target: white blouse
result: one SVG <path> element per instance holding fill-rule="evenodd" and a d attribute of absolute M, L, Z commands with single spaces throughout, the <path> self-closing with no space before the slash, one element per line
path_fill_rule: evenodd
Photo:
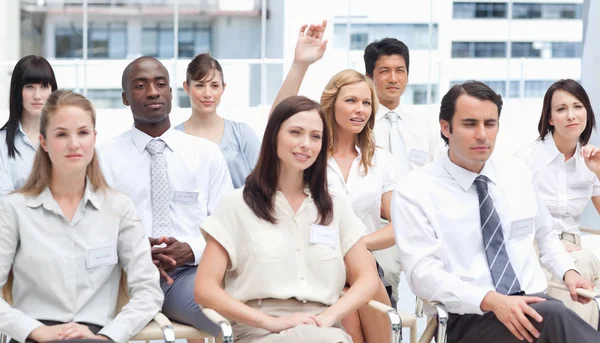
<path fill-rule="evenodd" d="M 565 157 L 557 148 L 551 133 L 548 133 L 543 140 L 537 140 L 525 149 L 516 154 L 528 164 L 532 172 L 534 180 L 540 195 L 553 218 L 553 229 L 559 232 L 566 232 L 580 235 L 580 217 L 592 197 L 600 195 L 600 182 L 597 176 L 586 167 L 584 159 L 580 154 L 580 147 L 578 143 L 574 156 L 565 162 Z"/>
<path fill-rule="evenodd" d="M 398 163 L 391 153 L 381 148 L 376 148 L 372 161 L 372 166 L 365 175 L 364 170 L 361 164 L 362 156 L 361 150 L 357 147 L 358 155 L 352 163 L 348 177 L 347 182 L 344 181 L 343 173 L 333 157 L 328 158 L 328 185 L 330 192 L 347 195 L 356 214 L 367 227 L 366 235 L 374 232 L 381 227 L 380 221 L 381 213 L 381 199 L 383 194 L 393 190 L 399 178 L 400 170 Z"/>

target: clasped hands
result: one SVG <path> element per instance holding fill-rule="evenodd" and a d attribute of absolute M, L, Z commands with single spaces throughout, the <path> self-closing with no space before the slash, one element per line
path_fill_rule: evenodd
<path fill-rule="evenodd" d="M 153 263 L 157 266 L 162 279 L 164 279 L 170 286 L 173 282 L 172 278 L 167 274 L 171 271 L 187 263 L 194 261 L 194 254 L 189 244 L 184 242 L 179 241 L 173 237 L 163 237 L 165 236 L 157 238 L 149 237 L 149 242 L 151 247 L 151 251 Z"/>

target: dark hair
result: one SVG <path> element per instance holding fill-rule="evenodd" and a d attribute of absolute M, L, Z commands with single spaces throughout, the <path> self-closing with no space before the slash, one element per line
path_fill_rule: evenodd
<path fill-rule="evenodd" d="M 222 81 L 224 84 L 224 79 L 223 72 L 222 68 L 218 61 L 212 57 L 209 53 L 203 53 L 196 56 L 188 65 L 186 73 L 186 82 L 188 85 L 191 80 L 200 81 L 212 74 L 213 71 L 216 70 L 221 74 Z"/>
<path fill-rule="evenodd" d="M 554 132 L 554 127 L 549 122 L 551 118 L 552 106 L 552 98 L 555 91 L 560 89 L 566 91 L 578 99 L 584 106 L 587 112 L 586 127 L 579 137 L 579 142 L 581 145 L 585 145 L 589 142 L 592 132 L 595 128 L 595 117 L 590 100 L 584 88 L 577 82 L 571 79 L 562 79 L 552 84 L 545 93 L 541 115 L 538 125 L 539 137 L 542 141 L 548 132 Z"/>
<path fill-rule="evenodd" d="M 452 133 L 452 121 L 456 108 L 457 99 L 464 94 L 474 97 L 480 100 L 485 100 L 493 102 L 498 107 L 498 117 L 500 117 L 503 104 L 502 97 L 484 83 L 472 80 L 471 81 L 467 81 L 461 84 L 454 85 L 443 97 L 440 107 L 439 120 L 443 120 L 449 123 L 450 131 Z M 448 144 L 448 138 L 441 133 L 441 136 L 445 143 Z"/>
<path fill-rule="evenodd" d="M 319 214 L 319 224 L 328 225 L 333 219 L 333 203 L 327 187 L 327 146 L 329 132 L 326 127 L 324 114 L 318 103 L 303 96 L 293 96 L 284 100 L 275 107 L 270 117 L 265 130 L 259 158 L 254 170 L 248 175 L 243 192 L 243 199 L 257 217 L 276 224 L 277 220 L 274 215 L 274 199 L 280 171 L 280 162 L 277 152 L 277 139 L 282 123 L 299 112 L 314 110 L 318 112 L 323 124 L 322 146 L 316 161 L 304 171 L 304 181 L 310 191 Z"/>
<path fill-rule="evenodd" d="M 6 129 L 6 142 L 8 149 L 8 154 L 9 158 L 15 158 L 17 153 L 20 157 L 20 152 L 16 149 L 14 141 L 22 116 L 23 108 L 23 102 L 22 93 L 24 85 L 33 84 L 41 84 L 45 86 L 51 86 L 53 92 L 58 88 L 54 72 L 49 62 L 44 57 L 33 55 L 28 55 L 18 61 L 13 70 L 11 78 L 9 105 L 9 119 L 1 129 Z"/>
<path fill-rule="evenodd" d="M 385 38 L 378 41 L 374 41 L 366 47 L 364 52 L 365 74 L 371 78 L 372 78 L 375 65 L 380 56 L 384 56 L 399 55 L 403 57 L 406 65 L 406 72 L 409 73 L 409 48 L 403 42 L 393 38 Z"/>

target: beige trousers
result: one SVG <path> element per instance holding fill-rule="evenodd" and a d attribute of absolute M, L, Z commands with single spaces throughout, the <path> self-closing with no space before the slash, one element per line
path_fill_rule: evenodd
<path fill-rule="evenodd" d="M 351 337 L 344 331 L 338 322 L 335 327 L 323 328 L 312 325 L 300 325 L 293 328 L 276 333 L 272 333 L 266 330 L 245 325 L 243 324 L 233 323 L 234 342 L 239 343 L 251 342 L 260 343 L 352 343 Z M 254 300 L 246 302 L 247 305 L 271 316 L 279 317 L 296 313 L 302 313 L 315 315 L 321 313 L 327 306 L 323 304 L 314 302 L 308 302 L 304 303 L 294 299 L 281 300 L 277 299 L 264 299 L 260 300 Z"/>
<path fill-rule="evenodd" d="M 597 289 L 600 289 L 600 261 L 594 253 L 588 249 L 582 248 L 581 250 L 570 252 L 570 254 L 574 261 L 576 268 L 584 278 L 594 283 Z M 569 292 L 552 288 L 548 288 L 548 295 L 560 300 L 569 308 L 575 312 L 593 327 L 598 329 L 599 319 L 599 310 L 595 302 L 591 302 L 585 305 L 572 301 Z M 562 282 L 562 280 L 558 280 L 547 273 L 547 275 L 552 281 Z M 571 240 L 562 240 L 563 244 L 573 243 Z"/>

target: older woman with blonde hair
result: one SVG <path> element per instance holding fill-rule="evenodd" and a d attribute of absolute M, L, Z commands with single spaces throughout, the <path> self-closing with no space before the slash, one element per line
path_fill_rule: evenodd
<path fill-rule="evenodd" d="M 369 251 L 393 249 L 395 242 L 390 215 L 391 193 L 397 181 L 399 169 L 394 158 L 389 152 L 376 147 L 373 130 L 378 103 L 374 86 L 368 77 L 354 70 L 347 69 L 335 74 L 326 85 L 321 97 L 320 103 L 324 111 L 327 128 L 330 133 L 327 149 L 328 153 L 328 186 L 330 191 L 347 195 L 357 216 L 367 228 L 362 238 Z M 325 20 L 321 25 L 302 26 L 296 47 L 294 62 L 274 102 L 273 107 L 286 98 L 297 94 L 308 67 L 323 56 L 327 42 L 322 39 L 326 24 Z M 379 314 L 365 306 L 344 319 L 342 323 L 355 342 L 384 342 L 389 340 L 390 327 L 384 315 Z M 375 299 L 388 304 L 392 303 L 382 281 Z M 389 220 L 388 224 L 381 229 L 381 218 Z M 354 282 L 350 274 L 347 281 L 350 285 Z M 379 267 L 380 275 L 383 279 L 383 272 Z"/>
<path fill-rule="evenodd" d="M 149 246 L 133 203 L 126 195 L 109 189 L 100 169 L 95 147 L 96 135 L 95 127 L 96 119 L 93 105 L 84 96 L 68 91 L 56 91 L 50 95 L 42 111 L 40 122 L 40 144 L 35 155 L 32 171 L 23 188 L 0 199 L 0 286 L 12 285 L 11 293 L 0 299 L 0 330 L 18 342 L 42 342 L 71 339 L 111 340 L 117 342 L 126 342 L 146 325 L 160 309 L 163 299 L 158 273 L 151 260 Z M 131 299 L 115 317 L 115 313 L 122 269 L 126 272 Z M 7 302 L 7 298 L 12 298 L 12 305 Z"/>

